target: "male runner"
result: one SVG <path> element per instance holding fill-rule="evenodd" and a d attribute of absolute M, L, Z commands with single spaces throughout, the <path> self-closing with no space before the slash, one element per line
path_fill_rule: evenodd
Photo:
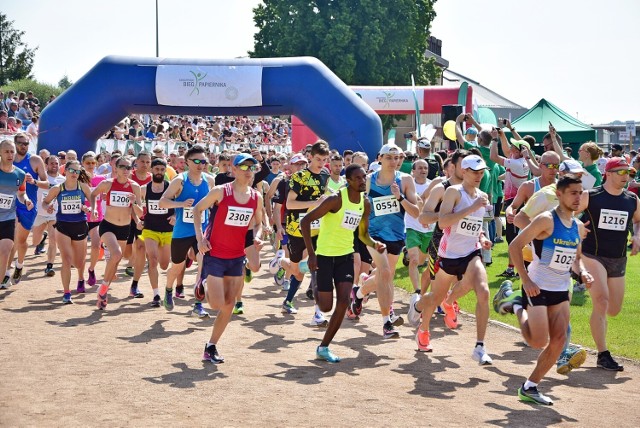
<path fill-rule="evenodd" d="M 125 273 L 133 277 L 130 289 L 130 296 L 136 298 L 141 298 L 145 296 L 138 289 L 138 284 L 146 263 L 145 245 L 143 241 L 138 239 L 141 234 L 141 229 L 132 221 L 130 234 L 126 245 L 131 248 L 131 256 L 129 260 L 131 266 L 127 266 Z M 151 165 L 151 154 L 145 151 L 141 151 L 137 156 L 135 163 L 136 167 L 130 177 L 142 188 L 152 181 L 152 175 L 150 171 Z M 140 219 L 144 222 L 144 217 Z"/>

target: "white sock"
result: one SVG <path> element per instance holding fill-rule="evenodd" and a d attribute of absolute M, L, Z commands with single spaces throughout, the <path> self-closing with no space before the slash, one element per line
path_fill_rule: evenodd
<path fill-rule="evenodd" d="M 18 269 L 21 269 L 23 266 L 23 264 L 18 262 L 16 259 L 15 263 L 15 267 Z"/>
<path fill-rule="evenodd" d="M 524 389 L 528 389 L 533 387 L 537 387 L 537 383 L 534 383 L 529 380 L 527 380 L 524 384 Z"/>
<path fill-rule="evenodd" d="M 155 288 L 154 290 L 153 288 L 153 293 L 154 297 L 157 296 L 161 295 L 160 294 L 160 292 L 159 288 Z"/>
<path fill-rule="evenodd" d="M 317 304 L 315 306 L 314 304 L 314 309 L 316 314 L 323 315 L 322 310 L 321 312 Z"/>
<path fill-rule="evenodd" d="M 364 295 L 362 292 L 362 287 L 359 287 L 356 293 L 356 297 L 359 299 L 364 299 L 365 296 Z"/>
<path fill-rule="evenodd" d="M 207 342 L 206 347 L 208 347 L 212 345 L 216 346 L 214 345 L 216 344 L 209 342 Z"/>
<path fill-rule="evenodd" d="M 386 324 L 386 322 L 390 322 L 390 316 L 388 315 L 389 316 L 384 316 L 383 319 L 383 324 Z"/>
<path fill-rule="evenodd" d="M 514 315 L 515 314 L 516 314 L 521 310 L 524 308 L 519 304 L 513 304 Z"/>

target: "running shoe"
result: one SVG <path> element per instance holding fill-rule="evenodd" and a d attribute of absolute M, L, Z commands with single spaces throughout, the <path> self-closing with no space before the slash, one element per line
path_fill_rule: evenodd
<path fill-rule="evenodd" d="M 88 279 L 87 283 L 89 286 L 93 286 L 96 285 L 97 281 L 96 277 L 95 272 L 94 270 L 88 270 Z"/>
<path fill-rule="evenodd" d="M 156 308 L 160 307 L 162 303 L 159 295 L 155 295 L 153 299 L 150 304 L 152 307 Z"/>
<path fill-rule="evenodd" d="M 399 332 L 391 322 L 392 321 L 387 321 L 383 326 L 383 337 L 384 339 L 395 338 L 399 338 Z"/>
<path fill-rule="evenodd" d="M 498 275 L 499 277 L 510 278 L 519 278 L 519 275 L 512 269 L 507 268 L 505 271 Z"/>
<path fill-rule="evenodd" d="M 504 241 L 505 240 L 501 237 L 496 236 L 494 240 L 494 243 L 503 243 Z"/>
<path fill-rule="evenodd" d="M 243 302 L 236 302 L 236 303 L 233 309 L 233 314 L 244 314 Z"/>
<path fill-rule="evenodd" d="M 128 276 L 133 277 L 134 275 L 134 268 L 131 266 L 127 266 L 125 269 L 125 274 Z"/>
<path fill-rule="evenodd" d="M 283 259 L 285 254 L 284 250 L 278 250 L 276 253 L 274 258 L 270 261 L 269 266 L 269 271 L 271 274 L 275 274 L 279 272 L 281 260 Z"/>
<path fill-rule="evenodd" d="M 565 375 L 569 373 L 572 370 L 580 367 L 586 360 L 587 354 L 585 350 L 577 347 L 573 347 L 569 346 L 560 356 L 557 361 L 557 373 Z"/>
<path fill-rule="evenodd" d="M 505 298 L 513 292 L 513 283 L 509 280 L 504 280 L 500 286 L 498 291 L 493 299 L 493 307 L 495 312 L 501 313 L 499 309 L 500 301 Z"/>
<path fill-rule="evenodd" d="M 46 276 L 51 277 L 55 275 L 55 272 L 53 268 L 53 264 L 48 262 L 44 272 Z"/>
<path fill-rule="evenodd" d="M 286 301 L 285 301 L 282 306 L 282 313 L 291 314 L 296 314 L 299 312 L 298 311 L 294 306 L 292 302 Z"/>
<path fill-rule="evenodd" d="M 282 290 L 285 291 L 289 291 L 290 287 L 290 283 L 289 279 L 285 279 L 282 284 Z"/>
<path fill-rule="evenodd" d="M 197 301 L 204 301 L 206 298 L 206 296 L 204 284 L 201 277 L 198 277 L 198 278 L 194 286 L 194 295 Z"/>
<path fill-rule="evenodd" d="M 165 294 L 163 302 L 163 306 L 164 306 L 166 310 L 170 311 L 173 310 L 174 306 L 173 297 L 173 290 L 165 289 Z"/>
<path fill-rule="evenodd" d="M 313 291 L 311 286 L 309 286 L 305 293 L 306 297 L 311 300 L 313 300 Z"/>
<path fill-rule="evenodd" d="M 71 304 L 73 303 L 71 297 L 71 293 L 64 293 L 63 296 L 62 303 L 65 304 Z"/>
<path fill-rule="evenodd" d="M 12 277 L 12 282 L 15 286 L 16 285 L 21 281 L 23 270 L 23 268 L 18 268 L 16 267 Z"/>
<path fill-rule="evenodd" d="M 454 309 L 457 315 L 458 314 L 460 313 L 460 307 L 457 301 L 458 300 L 454 300 L 453 304 L 452 304 Z"/>
<path fill-rule="evenodd" d="M 421 319 L 421 312 L 418 311 L 415 306 L 421 299 L 421 295 L 418 293 L 413 293 L 410 298 L 409 307 L 407 315 L 409 324 L 413 327 L 417 327 L 420 323 Z"/>
<path fill-rule="evenodd" d="M 607 370 L 614 371 L 623 371 L 624 367 L 616 362 L 612 357 L 609 351 L 598 353 L 597 362 L 597 367 Z"/>
<path fill-rule="evenodd" d="M 210 318 L 210 314 L 203 308 L 202 303 L 198 302 L 194 304 L 191 314 L 197 316 L 202 319 Z"/>
<path fill-rule="evenodd" d="M 328 324 L 328 322 L 322 313 L 316 310 L 312 319 L 312 323 L 317 327 L 326 327 Z"/>
<path fill-rule="evenodd" d="M 0 289 L 8 289 L 9 285 L 10 276 L 6 275 L 3 280 L 0 284 Z"/>
<path fill-rule="evenodd" d="M 496 306 L 495 300 L 497 299 L 497 312 L 501 314 L 514 313 L 514 305 L 517 304 L 522 306 L 523 300 L 521 294 L 512 290 L 509 290 L 508 286 L 504 286 L 505 290 L 504 291 L 502 286 L 498 293 L 494 299 L 494 310 Z"/>
<path fill-rule="evenodd" d="M 430 335 L 429 331 L 423 331 L 422 329 L 418 329 L 416 336 L 416 342 L 418 347 L 418 351 L 423 352 L 432 352 L 433 349 L 430 343 Z"/>
<path fill-rule="evenodd" d="M 337 363 L 341 361 L 341 358 L 332 353 L 329 349 L 329 347 L 318 346 L 316 350 L 316 355 L 317 359 L 325 360 L 326 361 L 330 363 Z"/>
<path fill-rule="evenodd" d="M 48 232 L 45 231 L 43 234 L 43 237 L 40 242 L 35 248 L 35 255 L 39 255 L 45 253 L 45 243 L 48 236 Z"/>
<path fill-rule="evenodd" d="M 353 286 L 351 292 L 351 300 L 350 309 L 354 315 L 358 316 L 360 315 L 362 311 L 362 307 L 363 299 L 357 298 L 357 294 L 361 287 L 359 286 Z"/>
<path fill-rule="evenodd" d="M 404 318 L 395 314 L 393 307 L 390 307 L 390 319 L 392 324 L 396 327 L 402 326 L 404 323 Z"/>
<path fill-rule="evenodd" d="M 472 355 L 472 359 L 477 362 L 481 365 L 490 365 L 492 364 L 492 360 L 490 356 L 488 354 L 484 346 L 482 345 L 476 345 L 473 351 Z"/>
<path fill-rule="evenodd" d="M 306 274 L 306 273 L 310 272 L 307 259 L 303 260 L 299 263 L 299 269 L 302 274 Z"/>
<path fill-rule="evenodd" d="M 77 283 L 77 285 L 76 292 L 80 294 L 80 293 L 84 293 L 86 292 L 85 287 L 84 280 L 79 280 Z"/>
<path fill-rule="evenodd" d="M 253 277 L 253 272 L 245 265 L 244 270 L 245 272 L 244 277 L 244 281 L 245 283 L 249 283 L 252 281 Z"/>
<path fill-rule="evenodd" d="M 208 345 L 210 346 L 205 345 L 205 348 L 203 356 L 203 361 L 208 361 L 212 363 L 217 364 L 224 363 L 224 357 L 220 356 L 217 350 L 216 345 Z"/>
<path fill-rule="evenodd" d="M 446 303 L 446 300 L 442 300 L 441 306 L 445 312 L 444 321 L 446 326 L 451 329 L 456 329 L 458 325 L 457 318 L 457 314 L 456 314 L 454 306 Z"/>
<path fill-rule="evenodd" d="M 143 298 L 144 296 L 144 294 L 140 292 L 137 286 L 135 287 L 131 287 L 129 297 L 138 298 Z"/>
<path fill-rule="evenodd" d="M 285 276 L 286 272 L 284 268 L 280 267 L 274 275 L 274 281 L 277 285 L 282 286 L 286 280 L 287 282 L 289 281 L 285 279 Z"/>
<path fill-rule="evenodd" d="M 108 302 L 108 294 L 106 293 L 102 295 L 100 294 L 97 295 L 97 301 L 96 305 L 99 310 L 105 310 Z"/>
<path fill-rule="evenodd" d="M 518 390 L 518 395 L 521 401 L 530 402 L 538 404 L 549 405 L 553 405 L 553 401 L 548 397 L 539 392 L 536 386 L 526 389 L 525 389 L 523 384 Z"/>
<path fill-rule="evenodd" d="M 184 289 L 184 285 L 177 285 L 175 291 L 175 298 L 179 298 L 181 299 L 185 298 Z"/>
<path fill-rule="evenodd" d="M 347 319 L 352 320 L 357 320 L 359 317 L 353 313 L 350 306 L 348 306 L 346 311 L 345 316 Z"/>

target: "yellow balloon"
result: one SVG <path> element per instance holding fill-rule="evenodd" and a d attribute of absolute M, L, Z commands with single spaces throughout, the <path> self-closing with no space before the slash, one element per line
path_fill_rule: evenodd
<path fill-rule="evenodd" d="M 456 139 L 455 127 L 456 125 L 455 121 L 451 120 L 450 120 L 446 122 L 445 123 L 443 127 L 443 132 L 446 137 L 451 140 L 455 141 Z"/>

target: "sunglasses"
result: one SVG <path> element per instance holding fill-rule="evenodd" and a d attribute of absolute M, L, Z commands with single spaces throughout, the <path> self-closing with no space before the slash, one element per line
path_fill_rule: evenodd
<path fill-rule="evenodd" d="M 95 165 L 98 163 L 95 161 L 85 161 L 84 164 L 91 165 Z"/>
<path fill-rule="evenodd" d="M 252 172 L 256 172 L 260 171 L 260 167 L 259 166 L 254 164 L 254 165 L 241 164 L 236 167 L 242 171 L 246 171 L 250 170 Z"/>
<path fill-rule="evenodd" d="M 209 162 L 205 159 L 190 159 L 194 164 L 198 165 L 203 164 L 205 165 Z"/>
<path fill-rule="evenodd" d="M 79 169 L 69 168 L 65 170 L 67 171 L 65 172 L 72 174 L 80 174 L 81 170 Z"/>
<path fill-rule="evenodd" d="M 609 171 L 616 174 L 620 176 L 629 175 L 630 173 L 631 172 L 627 169 L 620 169 L 622 170 Z"/>
<path fill-rule="evenodd" d="M 29 144 L 29 142 L 18 142 L 15 144 L 22 146 L 28 146 Z"/>
<path fill-rule="evenodd" d="M 550 169 L 559 169 L 559 164 L 553 163 L 543 163 L 542 165 Z"/>
<path fill-rule="evenodd" d="M 134 168 L 130 165 L 119 165 L 118 168 L 124 169 L 128 171 L 133 169 Z"/>

